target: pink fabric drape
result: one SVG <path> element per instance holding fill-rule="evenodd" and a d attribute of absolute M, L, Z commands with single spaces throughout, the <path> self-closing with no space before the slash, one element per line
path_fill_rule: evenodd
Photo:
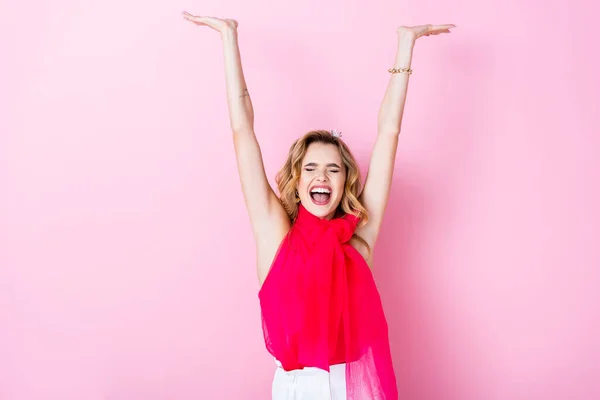
<path fill-rule="evenodd" d="M 330 365 L 346 362 L 346 376 L 347 398 L 351 400 L 397 400 L 398 395 L 388 338 L 388 327 L 377 288 L 370 269 L 362 256 L 348 242 L 352 237 L 359 219 L 349 214 L 330 220 L 316 217 L 300 205 L 297 219 L 280 246 L 269 273 L 259 293 L 265 342 L 268 351 L 280 362 L 286 371 L 308 367 L 316 367 L 329 371 Z"/>

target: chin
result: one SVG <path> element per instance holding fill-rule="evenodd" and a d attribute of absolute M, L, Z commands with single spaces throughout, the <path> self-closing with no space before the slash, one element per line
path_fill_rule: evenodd
<path fill-rule="evenodd" d="M 320 205 L 314 204 L 310 199 L 307 204 L 303 202 L 303 206 L 312 214 L 320 218 L 324 218 L 330 215 L 334 214 L 339 204 L 340 203 L 334 204 L 330 203 L 326 205 Z"/>

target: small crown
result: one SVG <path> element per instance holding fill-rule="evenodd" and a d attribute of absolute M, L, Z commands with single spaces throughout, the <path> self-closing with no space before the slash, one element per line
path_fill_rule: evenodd
<path fill-rule="evenodd" d="M 330 130 L 331 135 L 336 138 L 341 138 L 342 136 L 342 132 L 335 130 Z"/>

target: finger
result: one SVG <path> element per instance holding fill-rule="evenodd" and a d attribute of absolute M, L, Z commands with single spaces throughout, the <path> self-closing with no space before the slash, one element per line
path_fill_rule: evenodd
<path fill-rule="evenodd" d="M 444 30 L 456 27 L 456 25 L 452 24 L 447 24 L 443 25 L 434 25 L 433 28 L 435 30 Z"/>
<path fill-rule="evenodd" d="M 210 23 L 206 22 L 206 19 L 202 17 L 185 17 L 185 19 L 197 25 L 202 26 L 212 26 Z"/>
<path fill-rule="evenodd" d="M 186 12 L 182 12 L 182 16 L 186 19 L 192 21 L 196 19 L 197 17 L 191 14 Z"/>
<path fill-rule="evenodd" d="M 182 11 L 182 14 L 184 17 L 189 19 L 196 18 L 196 16 L 191 14 L 190 13 L 186 11 Z"/>
<path fill-rule="evenodd" d="M 443 33 L 450 33 L 452 32 L 448 29 L 438 29 L 440 30 L 435 30 L 430 32 L 430 34 L 437 35 Z"/>
<path fill-rule="evenodd" d="M 206 23 L 206 22 L 208 18 L 206 17 L 200 16 L 196 16 L 191 14 L 184 11 L 183 14 L 182 12 L 184 18 L 190 21 L 198 23 Z"/>

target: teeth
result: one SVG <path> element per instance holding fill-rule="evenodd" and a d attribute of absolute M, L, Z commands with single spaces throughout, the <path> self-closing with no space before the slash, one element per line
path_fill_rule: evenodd
<path fill-rule="evenodd" d="M 311 190 L 311 193 L 330 193 L 330 190 L 325 188 L 315 188 Z"/>

